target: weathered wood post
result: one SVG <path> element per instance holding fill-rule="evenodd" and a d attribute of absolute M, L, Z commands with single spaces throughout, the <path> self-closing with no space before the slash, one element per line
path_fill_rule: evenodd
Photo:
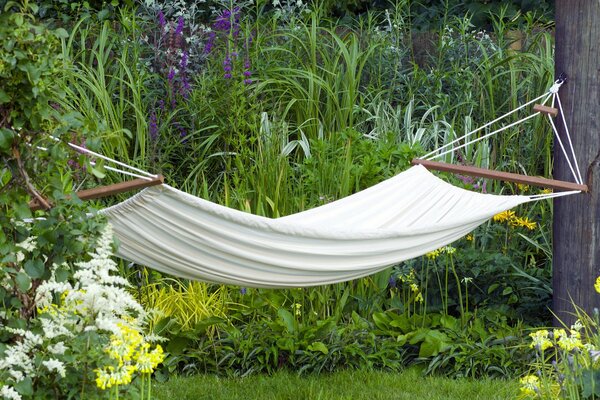
<path fill-rule="evenodd" d="M 557 318 L 570 325 L 575 320 L 573 303 L 582 308 L 590 315 L 595 308 L 600 308 L 600 295 L 594 291 L 595 280 L 600 274 L 600 0 L 555 0 L 556 22 L 555 66 L 556 76 L 563 72 L 568 75 L 568 82 L 562 86 L 560 93 L 575 152 L 584 182 L 589 186 L 589 193 L 554 200 L 553 241 L 553 310 Z M 554 179 L 572 180 L 571 172 L 560 149 L 555 145 L 554 154 Z M 565 137 L 562 127 L 558 124 L 561 137 Z"/>

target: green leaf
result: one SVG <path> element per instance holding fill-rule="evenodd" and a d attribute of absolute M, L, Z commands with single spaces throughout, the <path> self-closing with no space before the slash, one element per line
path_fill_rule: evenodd
<path fill-rule="evenodd" d="M 0 128 L 0 151 L 4 150 L 5 151 L 9 149 L 10 149 L 14 136 L 14 134 L 12 130 L 4 128 Z"/>
<path fill-rule="evenodd" d="M 493 283 L 495 284 L 490 285 L 487 291 L 488 294 L 490 294 L 496 289 L 500 286 L 499 285 L 498 283 Z"/>
<path fill-rule="evenodd" d="M 30 377 L 26 377 L 14 385 L 15 390 L 20 394 L 23 396 L 31 396 L 34 394 L 32 381 Z"/>
<path fill-rule="evenodd" d="M 328 354 L 329 352 L 327 347 L 324 343 L 320 342 L 314 342 L 306 348 L 311 351 L 318 351 L 324 354 Z"/>
<path fill-rule="evenodd" d="M 103 171 L 105 170 L 102 168 L 98 168 L 95 166 L 91 168 L 91 171 L 93 175 L 100 179 L 103 179 L 106 175 Z"/>
<path fill-rule="evenodd" d="M 31 287 L 31 278 L 26 274 L 22 272 L 20 272 L 16 275 L 15 279 L 17 286 L 18 289 L 22 292 L 27 292 Z"/>
<path fill-rule="evenodd" d="M 14 21 L 16 26 L 21 26 L 23 23 L 23 15 L 19 13 L 14 15 Z"/>
<path fill-rule="evenodd" d="M 191 342 L 190 339 L 184 338 L 186 337 L 177 336 L 170 340 L 170 341 L 168 345 L 167 346 L 167 351 L 173 355 L 177 355 L 182 354 L 185 349 L 189 346 Z"/>
<path fill-rule="evenodd" d="M 55 30 L 54 31 L 54 32 L 57 37 L 65 39 L 69 37 L 69 35 L 67 31 L 63 28 L 59 28 Z"/>
<path fill-rule="evenodd" d="M 9 169 L 5 168 L 0 171 L 0 188 L 4 187 L 12 178 L 12 174 Z"/>
<path fill-rule="evenodd" d="M 512 287 L 507 287 L 503 290 L 502 295 L 507 295 L 512 293 L 513 291 Z"/>
<path fill-rule="evenodd" d="M 586 369 L 582 372 L 581 379 L 581 383 L 583 387 L 583 398 L 589 398 L 593 395 L 596 397 L 600 396 L 600 371 Z"/>
<path fill-rule="evenodd" d="M 27 273 L 30 277 L 34 279 L 38 279 L 42 277 L 44 274 L 45 270 L 45 266 L 43 262 L 42 261 L 38 259 L 33 259 L 35 260 L 29 260 L 25 262 L 24 268 Z"/>
<path fill-rule="evenodd" d="M 0 89 L 0 104 L 6 103 L 10 102 L 11 98 L 10 97 L 4 90 Z"/>
<path fill-rule="evenodd" d="M 278 314 L 288 332 L 293 333 L 295 330 L 294 318 L 292 314 L 287 310 L 283 308 L 278 309 Z"/>

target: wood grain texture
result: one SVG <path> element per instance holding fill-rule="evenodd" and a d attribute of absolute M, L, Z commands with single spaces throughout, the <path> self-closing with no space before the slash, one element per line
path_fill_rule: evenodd
<path fill-rule="evenodd" d="M 144 179 L 136 179 L 128 181 L 120 182 L 116 184 L 108 185 L 76 192 L 77 197 L 82 200 L 88 200 L 106 197 L 117 194 L 140 189 L 147 187 L 159 185 L 164 182 L 163 176 L 159 175 L 159 176 L 150 180 Z M 41 204 L 35 200 L 32 200 L 29 204 L 30 209 L 33 211 L 38 210 L 42 208 Z"/>
<path fill-rule="evenodd" d="M 412 165 L 423 165 L 428 169 L 464 175 L 493 179 L 501 181 L 511 182 L 533 186 L 560 190 L 571 191 L 573 190 L 588 191 L 587 185 L 581 185 L 576 183 L 519 174 L 500 171 L 481 168 L 472 166 L 458 165 L 419 159 L 412 159 Z"/>
<path fill-rule="evenodd" d="M 556 117 L 558 114 L 558 109 L 551 107 L 539 104 L 535 104 L 533 108 L 533 111 L 542 113 Z"/>
<path fill-rule="evenodd" d="M 556 0 L 556 41 L 555 68 L 556 76 L 563 72 L 568 75 L 568 80 L 560 89 L 560 94 L 582 177 L 589 187 L 589 193 L 554 200 L 553 240 L 553 310 L 557 317 L 554 323 L 559 324 L 559 319 L 568 324 L 577 318 L 573 315 L 574 303 L 589 313 L 600 307 L 600 295 L 594 289 L 594 283 L 600 272 L 600 75 L 600 0 Z M 555 145 L 554 156 L 554 178 L 567 179 L 571 174 L 560 148 Z M 565 138 L 565 131 L 558 123 L 560 137 Z"/>

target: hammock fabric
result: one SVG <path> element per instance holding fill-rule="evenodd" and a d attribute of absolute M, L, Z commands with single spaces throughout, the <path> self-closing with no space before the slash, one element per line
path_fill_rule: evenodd
<path fill-rule="evenodd" d="M 308 287 L 345 281 L 369 275 L 399 262 L 425 254 L 459 239 L 496 214 L 535 199 L 528 196 L 505 196 L 476 193 L 453 186 L 436 177 L 421 165 L 417 165 L 377 185 L 345 198 L 304 212 L 274 219 L 254 215 L 215 204 L 164 185 L 147 188 L 126 201 L 101 211 L 109 220 L 120 243 L 118 254 L 122 258 L 183 278 L 251 287 Z"/>

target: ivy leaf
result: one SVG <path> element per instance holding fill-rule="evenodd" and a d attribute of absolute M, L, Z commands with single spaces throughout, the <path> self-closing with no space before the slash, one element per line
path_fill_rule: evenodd
<path fill-rule="evenodd" d="M 25 262 L 24 268 L 27 273 L 30 277 L 34 279 L 38 279 L 42 277 L 44 273 L 45 269 L 44 263 L 40 260 L 38 259 L 34 259 L 36 260 L 29 260 Z"/>

